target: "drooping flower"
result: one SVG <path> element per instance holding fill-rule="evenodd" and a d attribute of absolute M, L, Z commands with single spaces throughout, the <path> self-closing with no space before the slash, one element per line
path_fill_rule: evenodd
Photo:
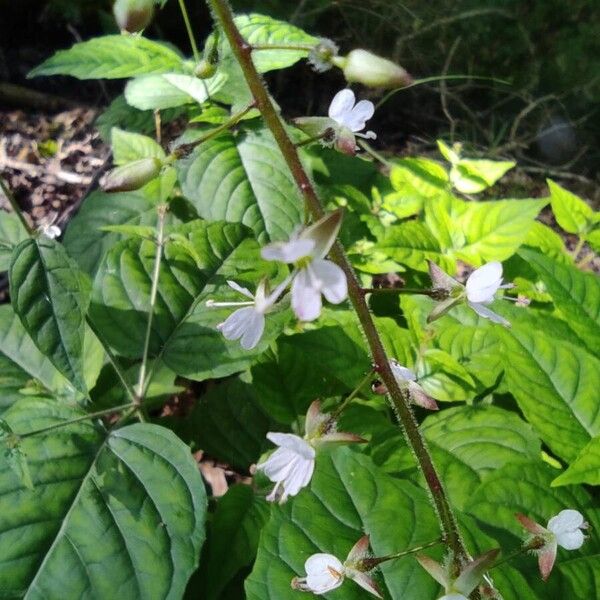
<path fill-rule="evenodd" d="M 359 539 L 350 551 L 343 564 L 336 556 L 331 554 L 319 553 L 311 555 L 305 562 L 306 577 L 294 577 L 291 584 L 294 589 L 315 594 L 323 594 L 341 586 L 345 578 L 352 579 L 361 587 L 378 598 L 383 598 L 376 583 L 367 573 L 372 568 L 365 559 L 368 555 L 369 536 L 365 535 Z"/>
<path fill-rule="evenodd" d="M 249 351 L 259 343 L 265 328 L 265 315 L 273 308 L 279 297 L 289 282 L 289 277 L 270 294 L 267 293 L 267 280 L 262 280 L 257 287 L 255 296 L 246 288 L 239 285 L 233 281 L 227 281 L 229 287 L 247 297 L 249 301 L 237 302 L 217 302 L 208 299 L 206 305 L 210 307 L 230 307 L 237 306 L 242 307 L 235 311 L 223 322 L 216 326 L 227 340 L 240 340 L 241 347 Z"/>
<path fill-rule="evenodd" d="M 441 300 L 428 316 L 428 322 L 435 320 L 463 301 L 480 316 L 510 328 L 510 323 L 505 319 L 487 307 L 495 298 L 496 292 L 501 289 L 510 289 L 515 285 L 502 283 L 502 263 L 494 261 L 486 264 L 472 272 L 464 285 L 443 271 L 438 265 L 429 260 L 429 271 L 433 286 L 432 297 L 438 296 Z"/>
<path fill-rule="evenodd" d="M 343 89 L 337 93 L 332 100 L 328 110 L 328 117 L 302 117 L 294 120 L 295 125 L 311 137 L 320 137 L 325 145 L 333 143 L 338 150 L 347 154 L 354 155 L 357 149 L 356 142 L 356 137 L 361 137 L 367 139 L 376 139 L 376 134 L 372 131 L 361 133 L 366 126 L 366 122 L 373 116 L 375 109 L 374 104 L 367 100 L 356 101 L 353 91 L 349 89 Z"/>
<path fill-rule="evenodd" d="M 285 502 L 289 496 L 294 496 L 310 482 L 315 467 L 316 450 L 319 446 L 326 443 L 353 442 L 366 442 L 366 440 L 354 434 L 337 431 L 335 421 L 328 415 L 320 412 L 320 403 L 317 399 L 310 406 L 307 412 L 305 426 L 306 434 L 304 438 L 294 434 L 269 432 L 266 437 L 279 447 L 270 455 L 265 462 L 259 464 L 256 468 L 264 473 L 272 482 L 276 483 L 275 487 L 267 497 L 269 501 Z"/>
<path fill-rule="evenodd" d="M 525 529 L 533 535 L 526 541 L 526 546 L 537 554 L 540 573 L 544 581 L 548 578 L 555 563 L 558 545 L 567 550 L 577 550 L 583 545 L 585 538 L 583 531 L 588 525 L 583 516 L 578 510 L 566 509 L 549 519 L 546 528 L 519 512 L 516 517 Z"/>
<path fill-rule="evenodd" d="M 398 385 L 402 390 L 406 390 L 412 403 L 429 410 L 439 410 L 436 401 L 428 395 L 419 383 L 417 383 L 417 376 L 412 370 L 404 366 L 400 365 L 396 359 L 390 359 L 389 364 Z M 387 394 L 387 389 L 383 384 L 373 388 L 374 392 L 380 394 Z"/>
<path fill-rule="evenodd" d="M 437 600 L 469 600 L 469 596 L 481 583 L 485 573 L 491 566 L 494 562 L 500 551 L 499 549 L 494 549 L 485 553 L 479 557 L 471 561 L 465 566 L 457 577 L 453 577 L 449 571 L 448 565 L 443 565 L 425 555 L 417 555 L 416 558 L 421 565 L 444 589 L 445 594 Z"/>
<path fill-rule="evenodd" d="M 58 215 L 55 215 L 51 218 L 47 218 L 41 221 L 38 227 L 38 232 L 47 237 L 51 239 L 55 239 L 61 235 L 61 230 L 55 223 Z"/>
<path fill-rule="evenodd" d="M 276 260 L 295 266 L 291 288 L 291 303 L 296 316 L 303 321 L 312 321 L 319 317 L 322 306 L 321 294 L 332 304 L 338 304 L 345 300 L 348 292 L 346 276 L 341 268 L 325 258 L 335 240 L 341 224 L 342 213 L 338 210 L 325 216 L 286 242 L 276 242 L 262 248 L 262 256 L 267 260 Z"/>

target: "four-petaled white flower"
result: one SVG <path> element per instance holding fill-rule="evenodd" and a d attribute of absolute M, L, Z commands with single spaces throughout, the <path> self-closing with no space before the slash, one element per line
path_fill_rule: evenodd
<path fill-rule="evenodd" d="M 355 135 L 361 137 L 368 139 L 376 139 L 376 135 L 372 130 L 365 133 L 360 133 L 366 126 L 366 122 L 373 117 L 375 109 L 374 105 L 371 101 L 365 100 L 356 101 L 354 93 L 352 90 L 346 88 L 338 92 L 333 98 L 328 110 L 328 116 L 336 122 L 339 126 L 347 129 Z"/>
<path fill-rule="evenodd" d="M 499 553 L 499 548 L 489 551 L 465 565 L 460 573 L 457 577 L 451 575 L 449 571 L 449 565 L 443 565 L 425 555 L 417 555 L 416 558 L 423 568 L 439 583 L 443 586 L 445 594 L 437 600 L 469 600 L 470 593 L 481 584 L 487 570 L 491 567 Z"/>
<path fill-rule="evenodd" d="M 276 260 L 295 266 L 291 288 L 291 303 L 296 316 L 303 321 L 312 321 L 319 317 L 322 306 L 321 294 L 332 304 L 338 304 L 345 300 L 348 293 L 346 276 L 341 268 L 325 258 L 335 240 L 341 224 L 341 211 L 338 210 L 325 216 L 293 237 L 288 242 L 276 242 L 262 248 L 262 256 L 267 260 Z"/>
<path fill-rule="evenodd" d="M 429 410 L 439 410 L 436 401 L 427 394 L 420 384 L 417 383 L 417 376 L 412 370 L 404 366 L 400 365 L 396 359 L 390 359 L 389 364 L 395 379 L 401 390 L 406 390 L 412 403 Z M 373 388 L 374 393 L 383 394 L 388 392 L 385 386 L 378 386 Z"/>
<path fill-rule="evenodd" d="M 459 282 L 445 272 L 433 262 L 429 261 L 429 271 L 433 287 L 433 292 L 439 294 L 443 299 L 432 311 L 428 317 L 428 321 L 430 322 L 440 317 L 452 308 L 464 301 L 480 316 L 510 328 L 510 323 L 505 319 L 491 310 L 486 305 L 494 301 L 496 292 L 501 289 L 507 289 L 514 288 L 513 284 L 502 284 L 502 277 L 503 271 L 501 262 L 490 262 L 472 272 L 464 285 Z"/>
<path fill-rule="evenodd" d="M 262 470 L 267 477 L 277 485 L 267 497 L 267 501 L 274 501 L 285 502 L 289 496 L 294 496 L 310 482 L 314 469 L 316 453 L 314 447 L 302 438 L 294 434 L 269 432 L 266 437 L 279 447 L 265 462 L 257 465 L 257 470 Z"/>
<path fill-rule="evenodd" d="M 551 572 L 555 562 L 558 546 L 568 550 L 575 550 L 580 548 L 586 539 L 582 530 L 588 527 L 583 516 L 579 511 L 572 509 L 566 509 L 549 519 L 546 528 L 519 512 L 516 516 L 525 529 L 532 534 L 526 545 L 537 554 L 540 572 L 543 580 L 547 579 Z"/>
<path fill-rule="evenodd" d="M 383 598 L 376 583 L 367 573 L 374 566 L 369 563 L 368 553 L 369 536 L 365 535 L 359 539 L 350 551 L 343 564 L 335 555 L 324 553 L 312 554 L 306 561 L 304 565 L 306 576 L 293 578 L 291 586 L 295 589 L 316 594 L 323 594 L 341 586 L 345 578 L 351 579 L 364 589 L 378 598 Z"/>
<path fill-rule="evenodd" d="M 270 311 L 289 282 L 289 278 L 274 290 L 271 294 L 267 294 L 266 279 L 260 282 L 254 295 L 246 288 L 232 281 L 227 281 L 228 285 L 234 290 L 247 297 L 250 301 L 238 302 L 217 302 L 209 299 L 206 304 L 210 307 L 228 307 L 239 306 L 243 307 L 235 311 L 223 322 L 216 326 L 221 331 L 224 337 L 229 340 L 240 340 L 242 348 L 249 350 L 253 348 L 259 343 L 265 328 L 265 314 Z"/>

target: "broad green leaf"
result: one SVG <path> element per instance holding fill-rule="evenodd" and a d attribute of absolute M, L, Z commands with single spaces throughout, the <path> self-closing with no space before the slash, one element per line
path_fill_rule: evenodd
<path fill-rule="evenodd" d="M 540 250 L 543 254 L 547 255 L 560 262 L 566 264 L 572 264 L 572 259 L 566 250 L 563 238 L 551 228 L 538 221 L 534 221 L 526 237 L 523 242 L 523 245 L 533 247 Z"/>
<path fill-rule="evenodd" d="M 557 222 L 564 231 L 575 234 L 583 234 L 592 228 L 594 220 L 592 208 L 581 198 L 565 189 L 553 181 L 549 179 L 547 181 L 549 187 L 551 207 Z"/>
<path fill-rule="evenodd" d="M 10 265 L 13 249 L 21 242 L 28 238 L 28 233 L 23 226 L 16 214 L 0 211 L 0 272 L 7 271 Z"/>
<path fill-rule="evenodd" d="M 480 266 L 489 261 L 503 261 L 510 257 L 523 243 L 537 215 L 546 204 L 545 200 L 506 200 L 462 203 L 462 208 L 459 215 L 451 215 L 453 225 L 465 234 L 465 242 L 463 246 L 455 249 L 455 256 L 475 266 Z"/>
<path fill-rule="evenodd" d="M 196 448 L 202 449 L 211 456 L 236 468 L 247 471 L 250 465 L 257 462 L 266 444 L 266 436 L 272 422 L 266 413 L 262 410 L 252 386 L 236 378 L 232 378 L 210 388 L 208 392 L 198 399 L 191 413 L 182 418 L 172 417 L 168 419 L 169 428 L 174 430 L 182 439 Z"/>
<path fill-rule="evenodd" d="M 503 357 L 507 384 L 526 418 L 533 426 L 543 440 L 557 456 L 567 461 L 573 461 L 590 439 L 600 433 L 600 414 L 597 409 L 597 392 L 600 387 L 600 360 L 587 352 L 564 336 L 565 324 L 550 316 L 536 315 L 531 310 L 513 309 L 509 315 L 506 309 L 502 313 L 513 323 L 510 329 L 496 328 L 504 347 Z"/>
<path fill-rule="evenodd" d="M 252 565 L 258 546 L 260 533 L 269 516 L 269 507 L 266 501 L 256 496 L 251 486 L 239 484 L 232 487 L 218 502 L 216 511 L 208 527 L 207 537 L 202 558 L 202 568 L 200 572 L 198 586 L 193 588 L 193 594 L 206 600 L 216 600 L 224 597 L 222 592 L 232 578 L 243 568 Z"/>
<path fill-rule="evenodd" d="M 243 38 L 252 45 L 268 44 L 299 45 L 305 45 L 312 46 L 318 43 L 318 38 L 308 34 L 299 28 L 284 21 L 276 20 L 268 16 L 257 14 L 239 15 L 235 17 L 236 24 Z M 253 53 L 253 61 L 258 71 L 263 72 L 289 67 L 299 60 L 308 56 L 309 50 L 284 51 L 276 50 L 260 50 Z"/>
<path fill-rule="evenodd" d="M 598 228 L 585 235 L 585 239 L 594 251 L 598 254 L 600 253 L 600 228 Z"/>
<path fill-rule="evenodd" d="M 451 355 L 441 349 L 431 348 L 422 352 L 418 363 L 416 375 L 417 374 L 419 382 L 430 396 L 441 401 L 466 401 L 473 396 L 475 383 L 468 371 Z"/>
<path fill-rule="evenodd" d="M 222 220 L 242 223 L 252 228 L 260 243 L 285 239 L 302 223 L 302 200 L 290 173 L 271 135 L 266 129 L 253 127 L 235 135 L 227 133 L 200 145 L 188 158 L 178 161 L 177 166 L 183 193 L 193 203 L 201 217 L 211 221 Z"/>
<path fill-rule="evenodd" d="M 150 343 L 150 356 L 157 356 L 178 374 L 200 380 L 210 377 L 222 377 L 245 369 L 281 330 L 282 319 L 288 320 L 288 312 L 270 314 L 267 319 L 265 335 L 257 348 L 251 351 L 243 350 L 238 342 L 227 341 L 215 327 L 235 309 L 206 307 L 208 298 L 220 301 L 239 301 L 244 300 L 225 283 L 230 278 L 253 289 L 262 276 L 276 276 L 279 266 L 260 259 L 260 250 L 249 229 L 239 224 L 209 223 L 197 220 L 168 231 L 186 236 L 196 250 L 196 258 L 179 244 L 166 244 L 162 261 Z M 143 350 L 156 248 L 154 242 L 136 238 L 119 242 L 108 253 L 95 279 L 90 315 L 95 326 L 118 353 L 131 358 L 140 358 Z M 198 266 L 197 257 L 203 262 Z"/>
<path fill-rule="evenodd" d="M 161 146 L 153 139 L 147 136 L 137 133 L 127 131 L 114 127 L 111 131 L 111 143 L 113 154 L 113 160 L 116 165 L 122 165 L 142 159 L 147 158 L 154 158 L 165 159 L 165 153 Z"/>
<path fill-rule="evenodd" d="M 78 390 L 86 394 L 87 387 L 84 377 L 83 363 L 85 319 L 89 298 L 89 283 L 61 245 L 44 236 L 24 241 L 15 249 L 9 274 L 13 308 L 36 345 L 50 360 L 59 371 L 69 379 Z"/>
<path fill-rule="evenodd" d="M 565 265 L 532 250 L 523 249 L 518 253 L 539 274 L 552 298 L 556 306 L 561 312 L 569 326 L 573 329 L 590 351 L 596 355 L 600 354 L 600 280 L 596 274 L 583 272 L 572 266 Z"/>
<path fill-rule="evenodd" d="M 447 172 L 442 166 L 435 162 L 424 158 L 404 158 L 397 161 L 392 168 L 390 174 L 390 180 L 394 189 L 398 192 L 408 196 L 419 195 L 427 197 L 433 197 L 448 189 L 449 180 Z"/>
<path fill-rule="evenodd" d="M 345 313 L 341 324 L 326 320 L 319 329 L 280 338 L 276 350 L 264 356 L 252 369 L 253 384 L 257 395 L 257 400 L 270 416 L 281 423 L 292 424 L 299 415 L 303 415 L 312 401 L 317 397 L 325 398 L 351 391 L 372 367 L 356 323 L 351 317 L 351 313 Z"/>
<path fill-rule="evenodd" d="M 204 535 L 206 496 L 200 475 L 187 447 L 168 430 L 152 424 L 137 424 L 107 432 L 98 423 L 83 421 L 62 428 L 57 432 L 23 439 L 22 448 L 28 459 L 34 490 L 19 489 L 9 465 L 0 456 L 0 496 L 3 501 L 0 528 L 3 532 L 0 548 L 0 586 L 5 597 L 18 597 L 30 600 L 53 597 L 78 598 L 113 598 L 116 592 L 121 598 L 144 599 L 182 598 L 187 580 L 196 567 Z M 48 400 L 26 399 L 13 406 L 5 416 L 11 428 L 18 433 L 24 433 L 81 416 L 82 412 Z"/>
<path fill-rule="evenodd" d="M 421 271 L 427 271 L 428 267 L 426 260 L 431 260 L 450 273 L 454 273 L 456 269 L 456 262 L 451 256 L 444 254 L 437 239 L 425 224 L 415 221 L 409 221 L 398 225 L 393 225 L 384 229 L 383 235 L 379 242 L 377 247 L 384 252 L 392 259 L 411 268 Z"/>
<path fill-rule="evenodd" d="M 226 76 L 220 73 L 207 80 L 179 73 L 164 73 L 166 74 L 145 75 L 134 79 L 128 82 L 125 88 L 125 98 L 128 104 L 140 110 L 169 109 L 193 103 L 203 103 L 222 88 L 226 82 Z"/>
<path fill-rule="evenodd" d="M 506 172 L 514 167 L 516 163 L 511 161 L 500 161 L 465 159 L 460 159 L 453 166 L 450 172 L 450 179 L 455 189 L 465 194 L 471 194 L 478 193 L 494 185 Z"/>
<path fill-rule="evenodd" d="M 461 146 L 460 144 L 453 144 L 453 147 L 451 148 L 444 142 L 441 140 L 436 140 L 438 148 L 444 159 L 453 164 L 457 163 L 460 159 L 459 153 Z"/>
<path fill-rule="evenodd" d="M 530 426 L 513 413 L 491 405 L 474 407 L 466 406 L 444 410 L 438 414 L 432 414 L 426 418 L 421 428 L 426 438 L 441 476 L 454 504 L 461 509 L 467 504 L 473 492 L 487 476 L 505 465 L 539 459 L 540 453 L 540 443 Z"/>
<path fill-rule="evenodd" d="M 426 493 L 406 481 L 393 479 L 375 467 L 370 459 L 347 448 L 339 448 L 329 452 L 319 452 L 314 475 L 309 488 L 281 507 L 273 507 L 270 519 L 261 536 L 257 558 L 253 571 L 246 582 L 246 596 L 248 600 L 284 600 L 301 598 L 302 594 L 290 588 L 292 577 L 305 575 L 304 563 L 311 554 L 321 552 L 333 554 L 343 561 L 356 541 L 365 534 L 369 534 L 373 554 L 378 557 L 401 551 L 432 540 L 439 536 L 438 526 Z M 418 564 L 412 556 L 399 560 L 383 564 L 377 578 L 385 592 L 385 598 L 417 598 L 421 600 L 433 600 L 438 597 L 438 585 Z M 366 598 L 367 594 L 352 581 L 346 580 L 340 588 L 325 596 L 332 599 L 356 600 Z"/>
<path fill-rule="evenodd" d="M 120 234 L 129 237 L 140 237 L 145 239 L 154 240 L 156 237 L 156 227 L 141 225 L 107 225 L 100 228 L 102 231 Z"/>
<path fill-rule="evenodd" d="M 579 454 L 566 470 L 557 477 L 552 483 L 552 487 L 566 485 L 579 484 L 583 483 L 596 486 L 600 484 L 600 436 L 596 436 L 581 450 Z"/>
<path fill-rule="evenodd" d="M 84 202 L 76 216 L 72 219 L 67 228 L 64 239 L 64 245 L 69 253 L 79 264 L 82 269 L 93 276 L 99 267 L 105 252 L 125 236 L 121 234 L 105 232 L 100 228 L 111 225 L 137 225 L 154 227 L 157 222 L 157 215 L 156 208 L 159 202 L 158 198 L 148 196 L 140 191 L 111 194 L 95 191 Z M 167 215 L 167 223 L 176 219 L 170 211 Z"/>
<path fill-rule="evenodd" d="M 111 35 L 97 38 L 75 44 L 71 49 L 59 51 L 31 71 L 27 77 L 55 75 L 68 75 L 81 79 L 113 79 L 126 78 L 138 75 L 183 70 L 183 59 L 167 45 L 152 41 L 142 36 L 120 35 Z"/>

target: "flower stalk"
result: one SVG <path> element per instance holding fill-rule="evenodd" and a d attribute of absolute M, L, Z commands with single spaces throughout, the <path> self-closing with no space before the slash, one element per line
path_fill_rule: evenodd
<path fill-rule="evenodd" d="M 363 291 L 340 243 L 336 241 L 330 252 L 331 258 L 343 271 L 347 279 L 349 296 L 363 329 L 374 362 L 380 366 L 380 375 L 387 388 L 393 406 L 402 425 L 406 437 L 413 450 L 426 481 L 441 525 L 443 535 L 453 553 L 458 567 L 467 562 L 468 556 L 451 506 L 410 406 L 408 395 L 402 392 L 392 372 L 388 358 L 364 297 Z M 271 132 L 293 177 L 303 196 L 307 207 L 315 221 L 323 217 L 324 209 L 303 166 L 295 146 L 287 132 L 252 61 L 252 46 L 243 37 L 235 24 L 232 11 L 226 0 L 207 0 L 217 23 L 227 37 L 233 52 L 242 70 L 258 109 Z"/>
<path fill-rule="evenodd" d="M 0 188 L 11 206 L 12 209 L 15 213 L 19 219 L 21 223 L 29 235 L 33 235 L 34 231 L 27 221 L 24 215 L 22 210 L 11 191 L 6 184 L 0 176 Z"/>

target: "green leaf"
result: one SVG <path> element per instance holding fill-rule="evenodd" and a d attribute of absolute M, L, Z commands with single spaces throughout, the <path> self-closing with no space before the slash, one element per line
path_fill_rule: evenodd
<path fill-rule="evenodd" d="M 179 375 L 201 380 L 211 377 L 222 377 L 244 369 L 261 353 L 281 330 L 282 322 L 289 318 L 288 312 L 270 314 L 266 321 L 266 331 L 259 345 L 252 351 L 243 350 L 238 342 L 227 341 L 215 327 L 231 313 L 233 308 L 208 308 L 205 300 L 239 301 L 241 297 L 226 285 L 226 280 L 231 279 L 253 288 L 262 276 L 275 276 L 278 272 L 279 266 L 260 259 L 260 250 L 249 229 L 239 224 L 208 223 L 197 220 L 167 231 L 184 235 L 195 248 L 196 258 L 179 244 L 166 244 L 161 268 L 150 345 L 150 355 L 158 357 Z M 95 278 L 90 315 L 95 326 L 118 353 L 131 358 L 140 358 L 143 350 L 156 247 L 153 242 L 136 238 L 120 242 L 111 249 Z M 202 264 L 197 265 L 197 257 L 202 258 Z"/>
<path fill-rule="evenodd" d="M 596 436 L 581 450 L 579 454 L 566 470 L 552 482 L 552 487 L 577 484 L 600 485 L 600 436 Z"/>
<path fill-rule="evenodd" d="M 153 139 L 147 136 L 113 127 L 111 131 L 111 143 L 113 154 L 113 160 L 116 165 L 124 165 L 134 161 L 146 158 L 157 158 L 161 160 L 165 158 L 165 153 L 161 146 Z"/>
<path fill-rule="evenodd" d="M 221 89 L 227 81 L 224 74 L 218 73 L 210 79 L 199 79 L 193 76 L 177 73 L 167 73 L 165 74 L 147 75 L 133 79 L 127 83 L 124 94 L 128 104 L 140 110 L 149 110 L 174 108 L 193 103 L 202 103 Z"/>
<path fill-rule="evenodd" d="M 552 210 L 557 221 L 561 228 L 568 233 L 579 234 L 583 234 L 593 227 L 594 221 L 594 211 L 583 199 L 563 188 L 553 181 L 549 179 L 547 181 L 549 187 L 551 204 Z"/>
<path fill-rule="evenodd" d="M 204 536 L 206 497 L 199 471 L 186 446 L 169 431 L 152 424 L 137 424 L 107 432 L 99 424 L 83 421 L 47 435 L 37 435 L 23 440 L 22 447 L 28 458 L 34 490 L 15 489 L 15 476 L 6 462 L 0 458 L 0 496 L 3 501 L 0 528 L 3 532 L 0 548 L 0 586 L 5 597 L 24 597 L 32 600 L 51 597 L 88 598 L 111 598 L 117 589 L 124 599 L 181 598 L 188 578 L 195 569 Z M 15 432 L 24 433 L 81 416 L 82 412 L 47 400 L 26 399 L 13 406 L 5 418 Z"/>
<path fill-rule="evenodd" d="M 417 374 L 419 382 L 428 394 L 437 400 L 444 401 L 464 401 L 472 397 L 475 383 L 468 371 L 453 357 L 442 349 L 430 348 L 423 352 L 418 363 Z"/>
<path fill-rule="evenodd" d="M 600 280 L 596 274 L 582 272 L 575 267 L 562 264 L 539 253 L 527 249 L 523 249 L 518 253 L 541 277 L 556 306 L 560 310 L 566 321 L 593 354 L 600 355 Z"/>
<path fill-rule="evenodd" d="M 366 533 L 370 535 L 373 556 L 382 556 L 401 551 L 437 539 L 439 532 L 435 517 L 425 492 L 406 481 L 396 480 L 376 468 L 368 457 L 354 452 L 347 448 L 338 448 L 331 452 L 323 451 L 317 455 L 315 472 L 309 488 L 281 507 L 273 507 L 270 519 L 261 536 L 258 554 L 254 568 L 246 583 L 246 596 L 248 600 L 285 600 L 303 597 L 290 588 L 292 577 L 305 575 L 304 563 L 311 554 L 321 552 L 333 554 L 343 561 L 356 541 Z M 383 581 L 382 588 L 387 589 L 386 598 L 418 598 L 422 600 L 433 600 L 438 597 L 438 585 L 411 557 L 382 564 L 378 578 Z M 326 596 L 331 599 L 358 600 L 366 597 L 366 593 L 353 582 L 347 579 L 341 587 Z"/>
<path fill-rule="evenodd" d="M 29 239 L 23 242 L 15 249 L 9 274 L 12 303 L 24 326 L 36 345 L 51 361 L 59 371 L 69 379 L 78 390 L 86 394 L 87 387 L 84 377 L 83 362 L 85 319 L 89 297 L 89 283 L 61 245 L 44 236 L 34 239 Z"/>
<path fill-rule="evenodd" d="M 417 195 L 428 197 L 433 197 L 448 189 L 449 178 L 445 169 L 437 163 L 428 159 L 422 158 L 404 158 L 397 161 L 392 168 L 390 174 L 390 180 L 394 189 L 398 192 L 408 196 Z"/>
<path fill-rule="evenodd" d="M 468 503 L 474 491 L 487 476 L 505 465 L 539 459 L 540 453 L 540 442 L 534 433 L 532 427 L 512 412 L 491 405 L 474 407 L 464 406 L 445 410 L 427 417 L 421 428 L 432 451 L 435 463 L 454 504 L 461 509 Z"/>
<path fill-rule="evenodd" d="M 556 455 L 568 461 L 575 459 L 581 450 L 592 438 L 600 433 L 600 415 L 596 405 L 597 391 L 600 387 L 600 361 L 564 336 L 565 324 L 550 316 L 535 315 L 533 311 L 514 308 L 507 316 L 507 309 L 502 310 L 512 324 L 512 329 L 496 328 L 504 347 L 503 357 L 507 384 L 528 421 L 532 424 L 543 440 Z"/>
<path fill-rule="evenodd" d="M 219 500 L 215 514 L 208 527 L 207 538 L 202 559 L 199 587 L 194 587 L 196 596 L 208 600 L 216 600 L 224 597 L 222 592 L 232 578 L 243 568 L 252 564 L 258 547 L 260 533 L 269 516 L 269 506 L 265 500 L 257 497 L 249 485 L 235 485 Z"/>
<path fill-rule="evenodd" d="M 597 254 L 600 253 L 600 228 L 598 228 L 585 235 L 586 240 L 591 247 Z"/>
<path fill-rule="evenodd" d="M 266 435 L 270 428 L 271 421 L 258 402 L 253 387 L 234 377 L 214 386 L 208 392 L 199 398 L 191 413 L 182 418 L 173 417 L 168 419 L 169 427 L 175 431 L 182 439 L 212 456 L 240 470 L 247 471 L 251 464 L 258 462 L 265 445 Z"/>
<path fill-rule="evenodd" d="M 150 226 L 154 228 L 157 222 L 157 215 L 156 208 L 159 203 L 159 198 L 149 196 L 140 191 L 111 194 L 95 191 L 85 201 L 77 214 L 68 225 L 64 238 L 64 245 L 68 252 L 79 264 L 82 269 L 93 276 L 99 267 L 106 252 L 125 236 L 120 233 L 110 233 L 103 231 L 102 227 L 113 225 L 131 225 Z M 167 223 L 176 220 L 170 211 L 167 215 Z"/>
<path fill-rule="evenodd" d="M 193 203 L 201 217 L 211 221 L 223 219 L 232 222 L 239 222 L 252 228 L 260 242 L 286 239 L 302 222 L 302 200 L 290 173 L 271 135 L 266 129 L 253 127 L 235 135 L 227 133 L 200 145 L 188 158 L 178 161 L 177 166 L 179 177 L 184 195 Z"/>
<path fill-rule="evenodd" d="M 506 172 L 514 167 L 517 163 L 510 161 L 498 161 L 466 159 L 460 159 L 452 168 L 450 172 L 450 179 L 454 187 L 460 192 L 464 194 L 471 194 L 478 193 L 494 185 Z"/>
<path fill-rule="evenodd" d="M 68 75 L 81 79 L 115 79 L 132 77 L 137 75 L 181 70 L 183 66 L 182 58 L 167 45 L 136 35 L 110 35 L 75 44 L 71 49 L 59 51 L 31 71 L 27 77 L 55 75 Z"/>
<path fill-rule="evenodd" d="M 547 255 L 560 262 L 566 264 L 572 264 L 572 259 L 566 250 L 564 242 L 561 236 L 548 226 L 538 221 L 534 221 L 522 245 L 533 247 L 540 250 L 543 254 Z"/>
<path fill-rule="evenodd" d="M 0 211 L 0 272 L 7 271 L 10 265 L 13 249 L 21 242 L 29 237 L 28 233 L 25 229 L 20 220 L 16 214 Z"/>

